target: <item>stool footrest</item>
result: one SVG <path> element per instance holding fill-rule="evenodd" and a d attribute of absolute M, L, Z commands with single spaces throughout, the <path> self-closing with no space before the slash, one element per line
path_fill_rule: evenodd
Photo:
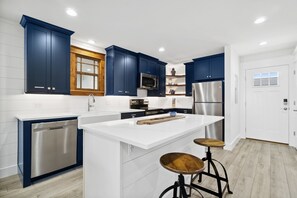
<path fill-rule="evenodd" d="M 194 176 L 196 177 L 193 178 L 193 182 L 199 175 L 200 174 L 206 175 L 212 177 L 216 179 L 219 178 L 221 180 L 227 182 L 227 179 L 223 177 L 218 176 L 218 177 L 216 175 L 206 172 L 202 172 L 200 173 Z"/>

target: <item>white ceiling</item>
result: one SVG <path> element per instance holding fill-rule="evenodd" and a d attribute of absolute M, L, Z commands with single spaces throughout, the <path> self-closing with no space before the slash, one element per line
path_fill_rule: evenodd
<path fill-rule="evenodd" d="M 74 38 L 81 41 L 92 39 L 96 41 L 96 45 L 100 47 L 107 47 L 111 45 L 117 45 L 138 52 L 142 52 L 158 58 L 163 61 L 174 63 L 181 63 L 201 56 L 223 52 L 224 45 L 233 45 L 238 53 L 242 55 L 290 47 L 297 45 L 297 0 L 291 0 L 46 0 L 0 0 L 0 16 L 19 22 L 23 13 L 24 14 L 75 31 Z M 72 17 L 66 15 L 65 10 L 68 6 L 77 10 L 78 16 Z M 259 16 L 265 16 L 269 19 L 264 24 L 256 25 L 252 22 Z M 267 46 L 261 46 L 257 44 L 262 41 L 268 41 Z M 158 52 L 158 48 L 162 46 L 167 50 L 162 53 Z"/>

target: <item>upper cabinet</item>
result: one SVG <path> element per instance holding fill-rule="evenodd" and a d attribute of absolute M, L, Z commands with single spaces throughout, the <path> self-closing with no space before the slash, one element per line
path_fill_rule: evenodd
<path fill-rule="evenodd" d="M 149 56 L 141 53 L 138 53 L 138 69 L 139 73 L 145 73 L 153 75 L 157 75 L 159 74 L 159 70 L 158 59 Z"/>
<path fill-rule="evenodd" d="M 163 97 L 167 96 L 166 95 L 166 65 L 167 63 L 159 61 L 157 61 L 156 64 L 156 70 L 157 70 L 155 75 L 157 75 L 158 81 L 158 89 L 154 90 L 148 90 L 148 96 Z"/>
<path fill-rule="evenodd" d="M 185 63 L 186 77 L 186 96 L 192 96 L 192 83 L 199 82 L 209 81 L 220 80 L 224 80 L 224 54 L 216 54 L 218 55 L 214 55 L 195 59 L 192 60 L 195 62 L 191 62 Z"/>
<path fill-rule="evenodd" d="M 74 32 L 39 20 L 23 15 L 20 23 L 25 29 L 25 93 L 30 93 L 62 94 L 70 94 L 70 37 Z"/>
<path fill-rule="evenodd" d="M 154 90 L 148 90 L 147 96 L 164 97 L 165 95 L 165 88 L 166 90 L 165 83 L 166 79 L 165 78 L 165 67 L 166 63 L 162 62 L 155 58 L 141 53 L 138 53 L 138 73 L 144 73 L 153 75 L 157 76 L 158 82 L 158 88 Z"/>
<path fill-rule="evenodd" d="M 118 95 L 137 96 L 137 56 L 135 53 L 116 46 L 112 46 L 106 49 L 106 95 Z"/>
<path fill-rule="evenodd" d="M 204 81 L 219 80 L 223 80 L 224 78 L 224 54 L 219 54 L 215 55 L 201 58 L 194 59 L 194 81 L 199 82 Z"/>
<path fill-rule="evenodd" d="M 141 53 L 136 53 L 113 45 L 105 49 L 106 51 L 106 95 L 116 95 L 137 96 L 137 89 L 140 84 L 140 73 L 144 73 L 153 75 L 157 76 L 158 82 L 158 88 L 154 90 L 148 90 L 148 96 L 154 96 L 161 97 L 165 96 L 165 77 L 166 79 L 165 70 L 165 66 L 167 63 L 162 62 L 155 58 Z"/>

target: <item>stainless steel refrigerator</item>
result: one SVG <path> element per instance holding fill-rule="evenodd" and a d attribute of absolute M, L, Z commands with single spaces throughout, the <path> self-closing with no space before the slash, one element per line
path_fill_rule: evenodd
<path fill-rule="evenodd" d="M 224 100 L 223 93 L 224 95 L 223 86 L 223 81 L 213 81 L 211 82 L 193 83 L 192 85 L 193 105 L 193 114 L 208 115 L 223 116 L 224 114 Z M 213 138 L 218 139 L 224 141 L 224 120 L 222 120 L 206 127 L 206 134 L 205 134 L 207 138 Z"/>

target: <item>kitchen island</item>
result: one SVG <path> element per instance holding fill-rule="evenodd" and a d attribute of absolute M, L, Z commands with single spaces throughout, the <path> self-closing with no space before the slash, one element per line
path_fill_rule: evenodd
<path fill-rule="evenodd" d="M 198 146 L 193 143 L 194 138 L 200 138 L 205 136 L 205 126 L 212 124 L 223 119 L 224 117 L 182 114 L 177 114 L 185 116 L 185 118 L 151 125 L 138 125 L 136 121 L 151 118 L 163 117 L 167 115 L 159 115 L 130 119 L 83 125 L 81 126 L 84 130 L 84 195 L 85 198 L 101 197 L 108 198 L 128 198 L 151 197 L 158 197 L 161 192 L 167 187 L 176 181 L 177 175 L 162 168 L 159 162 L 159 158 L 164 154 L 170 152 L 185 152 L 193 154 L 199 157 L 204 157 L 204 147 Z"/>

